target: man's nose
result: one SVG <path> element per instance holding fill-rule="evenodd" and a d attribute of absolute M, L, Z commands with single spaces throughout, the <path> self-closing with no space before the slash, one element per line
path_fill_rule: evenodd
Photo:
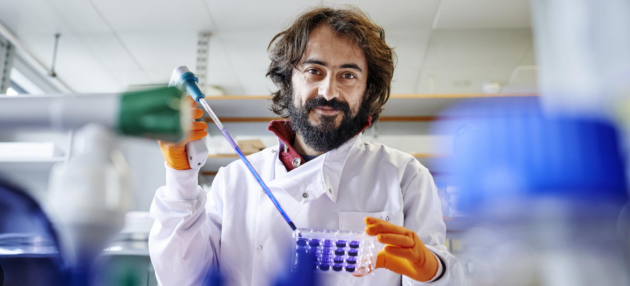
<path fill-rule="evenodd" d="M 339 92 L 337 87 L 337 83 L 334 76 L 330 75 L 327 77 L 321 83 L 319 89 L 319 95 L 324 97 L 328 102 L 334 98 L 340 97 L 339 96 Z"/>

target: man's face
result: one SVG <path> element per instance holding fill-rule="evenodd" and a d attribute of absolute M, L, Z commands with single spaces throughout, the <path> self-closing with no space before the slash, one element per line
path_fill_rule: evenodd
<path fill-rule="evenodd" d="M 328 25 L 320 25 L 311 32 L 306 49 L 301 61 L 292 72 L 292 103 L 289 109 L 289 113 L 293 129 L 304 137 L 306 144 L 318 151 L 328 151 L 337 147 L 358 133 L 367 122 L 366 110 L 362 110 L 362 103 L 366 90 L 368 73 L 365 55 L 359 46 L 344 37 L 339 37 Z M 337 134 L 350 132 L 354 134 Z"/>

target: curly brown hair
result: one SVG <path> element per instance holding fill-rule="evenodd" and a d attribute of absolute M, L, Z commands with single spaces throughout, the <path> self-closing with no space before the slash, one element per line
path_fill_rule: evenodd
<path fill-rule="evenodd" d="M 291 103 L 291 95 L 292 89 L 291 85 L 292 71 L 300 62 L 305 52 L 310 34 L 319 24 L 326 24 L 338 34 L 346 37 L 359 46 L 363 51 L 366 57 L 368 69 L 368 73 L 365 102 L 369 108 L 368 113 L 372 118 L 372 122 L 376 122 L 385 104 L 389 98 L 391 89 L 391 82 L 395 66 L 394 61 L 395 55 L 392 48 L 386 44 L 384 30 L 379 26 L 371 22 L 367 15 L 357 8 L 337 9 L 326 7 L 318 7 L 310 10 L 300 16 L 288 29 L 277 34 L 270 42 L 268 50 L 271 61 L 266 76 L 270 77 L 279 90 L 273 93 L 271 110 L 282 117 L 288 117 L 288 108 Z"/>

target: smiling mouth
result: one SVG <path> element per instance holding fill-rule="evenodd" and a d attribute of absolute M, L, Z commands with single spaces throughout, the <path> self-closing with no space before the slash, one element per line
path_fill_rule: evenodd
<path fill-rule="evenodd" d="M 340 111 L 331 107 L 325 106 L 320 106 L 313 109 L 317 112 L 323 115 L 334 115 L 340 112 Z"/>

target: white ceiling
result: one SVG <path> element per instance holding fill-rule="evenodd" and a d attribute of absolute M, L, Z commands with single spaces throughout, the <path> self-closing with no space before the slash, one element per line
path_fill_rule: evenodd
<path fill-rule="evenodd" d="M 172 70 L 178 65 L 186 65 L 194 69 L 196 62 L 196 45 L 198 32 L 211 31 L 208 82 L 222 88 L 228 94 L 264 95 L 275 88 L 264 76 L 269 62 L 266 51 L 267 45 L 273 36 L 291 23 L 300 12 L 314 5 L 331 5 L 341 7 L 346 4 L 356 5 L 385 29 L 387 42 L 394 47 L 398 57 L 393 86 L 393 93 L 423 93 L 482 92 L 482 82 L 498 81 L 505 85 L 512 79 L 520 91 L 533 91 L 535 87 L 535 69 L 526 69 L 526 76 L 512 76 L 515 70 L 522 71 L 518 66 L 535 66 L 530 27 L 529 0 L 402 0 L 398 1 L 364 0 L 336 1 L 276 0 L 267 1 L 247 0 L 226 1 L 221 0 L 0 0 L 0 22 L 13 32 L 26 48 L 42 62 L 49 65 L 52 61 L 55 33 L 61 33 L 56 69 L 58 76 L 76 92 L 119 92 L 134 86 L 166 83 Z"/>
<path fill-rule="evenodd" d="M 436 15 L 436 20 L 434 28 L 439 29 L 497 29 L 520 28 L 529 28 L 531 24 L 530 19 L 530 5 L 529 1 L 517 0 L 446 0 L 441 2 L 438 13 Z"/>

